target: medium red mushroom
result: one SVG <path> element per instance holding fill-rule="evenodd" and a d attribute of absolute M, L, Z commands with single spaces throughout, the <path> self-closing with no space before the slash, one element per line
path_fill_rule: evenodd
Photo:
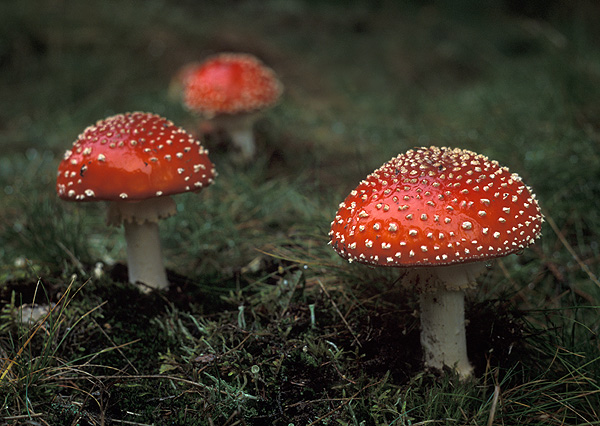
<path fill-rule="evenodd" d="M 426 366 L 440 369 L 444 366 L 453 367 L 463 377 L 471 374 L 472 368 L 467 356 L 464 313 L 464 291 L 475 284 L 475 278 L 486 268 L 486 262 L 498 257 L 521 251 L 534 242 L 540 235 L 543 217 L 535 197 L 519 176 L 484 156 L 462 149 L 430 147 L 411 150 L 392 159 L 366 177 L 340 205 L 330 230 L 331 246 L 345 259 L 369 265 L 410 268 L 405 278 L 420 294 L 421 318 L 421 340 Z"/>
<path fill-rule="evenodd" d="M 248 54 L 232 53 L 222 53 L 209 58 L 195 67 L 185 67 L 182 72 L 184 104 L 188 109 L 214 121 L 221 126 L 230 134 L 233 144 L 240 152 L 242 160 L 247 161 L 254 157 L 256 148 L 252 130 L 252 126 L 258 112 L 274 105 L 282 94 L 283 86 L 273 71 L 254 56 Z"/>
<path fill-rule="evenodd" d="M 212 183 L 216 173 L 206 149 L 188 133 L 165 118 L 149 113 L 135 112 L 115 115 L 100 121 L 84 130 L 66 153 L 58 168 L 56 188 L 59 198 L 69 201 L 109 201 L 108 223 L 114 225 L 123 223 L 126 237 L 129 279 L 131 283 L 142 283 L 150 289 L 163 289 L 169 286 L 161 253 L 158 226 L 158 220 L 175 214 L 176 206 L 170 195 L 186 192 L 197 192 Z"/>

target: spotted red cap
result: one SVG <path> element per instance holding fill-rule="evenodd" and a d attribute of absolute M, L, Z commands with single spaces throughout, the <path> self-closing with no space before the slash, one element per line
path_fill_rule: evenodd
<path fill-rule="evenodd" d="M 431 147 L 411 150 L 387 162 L 361 182 L 340 205 L 331 227 L 330 243 L 340 256 L 350 261 L 383 266 L 422 266 L 445 265 L 483 260 L 507 255 L 523 249 L 534 242 L 540 235 L 543 217 L 535 197 L 519 176 L 486 157 L 467 150 Z"/>
<path fill-rule="evenodd" d="M 183 77 L 184 89 L 184 103 L 191 110 L 199 112 L 210 117 L 220 114 L 234 114 L 252 112 L 273 105 L 279 98 L 282 92 L 282 85 L 273 71 L 252 55 L 247 54 L 223 53 L 209 58 L 194 69 L 187 69 Z"/>
<path fill-rule="evenodd" d="M 100 121 L 84 130 L 73 144 L 72 148 L 66 151 L 63 159 L 59 166 L 56 187 L 60 198 L 73 201 L 122 200 L 131 200 L 136 201 L 190 191 L 198 191 L 212 183 L 215 176 L 215 169 L 208 156 L 208 151 L 188 133 L 165 118 L 149 113 L 136 112 L 115 115 Z"/>

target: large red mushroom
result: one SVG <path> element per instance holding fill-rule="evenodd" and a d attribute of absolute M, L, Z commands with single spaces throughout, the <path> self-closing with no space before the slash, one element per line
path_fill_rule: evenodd
<path fill-rule="evenodd" d="M 181 73 L 184 103 L 189 110 L 197 113 L 223 127 L 229 134 L 243 161 L 250 161 L 255 155 L 256 149 L 252 127 L 258 112 L 274 105 L 282 95 L 283 87 L 273 70 L 252 55 L 241 53 L 221 53 L 208 58 L 199 64 L 185 67 Z"/>
<path fill-rule="evenodd" d="M 446 148 L 431 147 L 411 150 L 392 159 L 366 177 L 340 205 L 331 226 L 330 243 L 339 255 L 348 260 L 375 266 L 408 268 L 404 282 L 414 287 L 420 294 L 421 318 L 421 340 L 426 366 L 440 369 L 446 366 L 453 368 L 463 377 L 471 375 L 472 367 L 467 356 L 464 311 L 464 291 L 475 284 L 475 278 L 485 269 L 487 261 L 521 251 L 534 242 L 540 235 L 543 217 L 535 197 L 519 176 L 486 157 L 467 150 Z"/>
<path fill-rule="evenodd" d="M 136 112 L 111 116 L 85 129 L 66 153 L 58 168 L 56 188 L 59 197 L 64 200 L 82 202 L 109 201 L 108 223 L 114 225 L 124 224 L 127 251 L 129 282 L 145 284 L 144 288 L 161 289 L 169 287 L 161 252 L 158 227 L 158 220 L 175 214 L 176 206 L 170 195 L 186 192 L 198 192 L 212 183 L 216 173 L 206 149 L 186 131 L 161 116 L 150 113 Z"/>

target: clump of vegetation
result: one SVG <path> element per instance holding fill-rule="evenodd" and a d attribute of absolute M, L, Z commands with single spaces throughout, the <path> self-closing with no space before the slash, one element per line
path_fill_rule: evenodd
<path fill-rule="evenodd" d="M 470 2 L 397 5 L 357 1 L 350 6 L 306 1 L 282 4 L 248 1 L 231 3 L 66 1 L 56 4 L 27 1 L 0 3 L 0 135 L 3 147 L 0 165 L 0 424 L 81 425 L 245 425 L 597 424 L 600 417 L 600 347 L 598 343 L 600 288 L 598 277 L 600 173 L 598 107 L 600 75 L 597 28 L 592 25 L 600 10 L 586 1 L 544 9 L 544 18 L 498 5 L 494 15 Z M 466 309 L 469 356 L 476 370 L 473 379 L 461 380 L 452 372 L 423 370 L 416 296 L 397 285 L 402 270 L 376 270 L 342 261 L 328 246 L 327 233 L 339 202 L 368 172 L 409 147 L 431 144 L 461 147 L 485 154 L 519 172 L 537 195 L 546 218 L 541 241 L 520 255 L 494 263 L 468 296 Z M 188 193 L 178 200 L 178 214 L 161 228 L 170 285 L 169 291 L 144 294 L 127 282 L 124 246 L 119 228 L 106 231 L 103 208 L 63 203 L 55 195 L 56 166 L 70 143 L 86 126 L 115 112 L 155 111 L 201 136 L 220 175 L 199 197 Z M 240 167 L 229 157 L 227 135 L 201 124 L 167 96 L 168 82 L 180 66 L 212 51 L 252 52 L 278 72 L 287 88 L 281 103 L 255 123 L 258 160 Z"/>

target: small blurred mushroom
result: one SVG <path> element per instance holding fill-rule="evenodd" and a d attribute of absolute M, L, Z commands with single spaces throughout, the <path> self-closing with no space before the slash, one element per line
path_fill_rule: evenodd
<path fill-rule="evenodd" d="M 277 102 L 283 92 L 283 86 L 272 69 L 250 54 L 234 53 L 222 53 L 208 58 L 198 65 L 192 64 L 185 66 L 178 75 L 183 84 L 183 98 L 185 106 L 191 111 L 197 113 L 223 127 L 229 134 L 235 147 L 239 150 L 242 161 L 247 162 L 254 158 L 256 149 L 252 126 L 259 113 Z"/>

